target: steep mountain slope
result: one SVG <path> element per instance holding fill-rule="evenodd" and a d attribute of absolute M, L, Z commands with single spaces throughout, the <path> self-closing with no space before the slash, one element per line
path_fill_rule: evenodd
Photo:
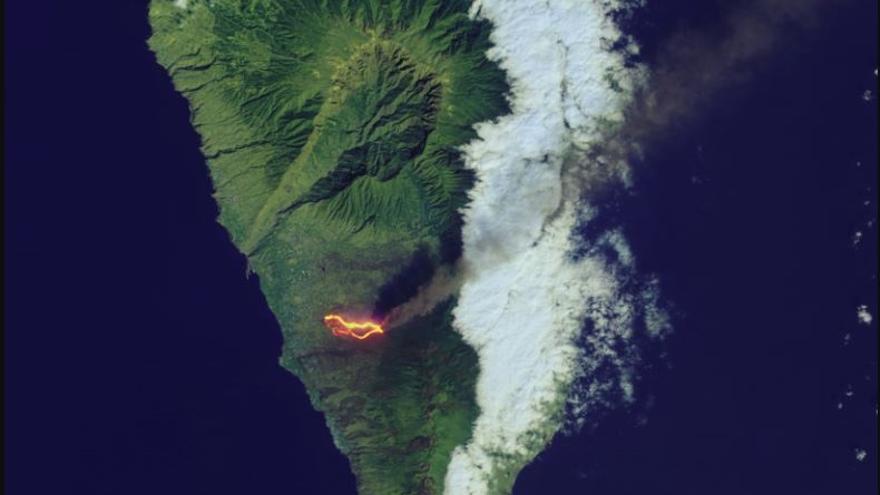
<path fill-rule="evenodd" d="M 460 254 L 460 214 L 473 179 L 464 167 L 458 148 L 476 136 L 472 126 L 507 112 L 505 74 L 486 59 L 489 25 L 468 18 L 469 2 L 397 0 L 321 1 L 297 0 L 208 1 L 154 0 L 149 13 L 154 32 L 149 44 L 191 105 L 193 125 L 201 136 L 224 225 L 256 274 L 285 335 L 281 363 L 306 383 L 314 406 L 325 413 L 338 447 L 349 456 L 363 494 L 440 493 L 452 449 L 468 440 L 476 413 L 474 384 L 478 371 L 477 356 L 450 327 L 452 300 L 402 325 L 388 322 L 387 332 L 361 340 L 333 334 L 322 322 L 328 312 L 381 321 Z"/>

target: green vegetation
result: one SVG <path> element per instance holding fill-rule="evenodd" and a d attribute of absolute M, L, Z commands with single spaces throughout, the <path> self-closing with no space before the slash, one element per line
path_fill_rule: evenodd
<path fill-rule="evenodd" d="M 489 25 L 468 19 L 469 0 L 190 0 L 184 8 L 169 0 L 154 0 L 149 11 L 154 32 L 149 44 L 191 105 L 193 125 L 201 136 L 221 212 L 220 220 L 259 277 L 267 300 L 282 326 L 284 345 L 281 362 L 305 382 L 315 407 L 324 412 L 338 447 L 349 456 L 362 494 L 440 493 L 451 450 L 467 440 L 477 412 L 474 397 L 477 357 L 451 328 L 451 300 L 424 316 L 364 341 L 333 337 L 321 321 L 329 311 L 358 316 L 383 312 L 404 301 L 440 264 L 452 262 L 458 252 L 461 208 L 473 179 L 464 167 L 457 148 L 475 137 L 472 125 L 506 112 L 504 73 L 486 59 Z"/>

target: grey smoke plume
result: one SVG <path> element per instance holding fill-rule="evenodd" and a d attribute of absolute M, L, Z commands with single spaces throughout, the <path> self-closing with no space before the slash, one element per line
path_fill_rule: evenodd
<path fill-rule="evenodd" d="M 588 199 L 593 203 L 601 203 L 607 194 L 617 193 L 631 185 L 631 175 L 644 146 L 661 141 L 670 135 L 698 122 L 705 108 L 730 91 L 746 84 L 806 36 L 836 9 L 849 6 L 856 0 L 747 0 L 724 4 L 720 17 L 710 25 L 689 26 L 665 38 L 653 59 L 644 61 L 622 120 L 597 129 L 605 137 L 593 140 L 577 157 L 566 164 L 567 190 Z M 637 0 L 624 6 L 618 5 L 623 13 L 634 13 L 643 2 Z M 633 44 L 628 44 L 619 50 L 632 56 Z"/>
<path fill-rule="evenodd" d="M 757 71 L 762 70 L 778 56 L 784 56 L 784 50 L 797 42 L 798 36 L 821 24 L 823 18 L 837 8 L 845 7 L 854 0 L 755 0 L 737 3 L 727 8 L 719 24 L 689 28 L 676 33 L 665 42 L 655 61 L 650 61 L 650 82 L 637 92 L 635 102 L 627 112 L 626 125 L 620 137 L 628 142 L 644 143 L 661 137 L 700 116 L 700 110 L 723 92 L 750 81 Z"/>
<path fill-rule="evenodd" d="M 460 263 L 453 266 L 439 266 L 437 271 L 428 283 L 419 288 L 415 296 L 403 304 L 392 309 L 386 317 L 385 322 L 389 328 L 397 327 L 405 324 L 414 318 L 428 315 L 437 305 L 453 296 L 457 293 L 465 279 Z"/>
<path fill-rule="evenodd" d="M 651 334 L 660 336 L 668 326 L 665 315 L 658 309 L 656 283 L 633 292 L 628 282 L 637 275 L 634 259 L 620 231 L 610 228 L 577 258 L 570 255 L 581 247 L 573 232 L 584 222 L 590 222 L 605 192 L 625 189 L 630 180 L 630 158 L 645 143 L 698 116 L 700 108 L 725 89 L 749 79 L 752 70 L 785 44 L 791 28 L 807 28 L 818 23 L 824 8 L 850 0 L 753 1 L 729 8 L 721 26 L 683 31 L 670 38 L 648 69 L 624 65 L 624 55 L 610 52 L 607 42 L 620 40 L 620 33 L 608 20 L 609 10 L 625 4 L 600 0 L 553 0 L 541 3 L 524 0 L 478 0 L 472 14 L 492 20 L 496 47 L 489 53 L 511 76 L 513 113 L 494 122 L 477 125 L 479 139 L 465 147 L 469 165 L 479 177 L 465 212 L 464 259 L 456 270 L 443 273 L 392 318 L 397 322 L 425 312 L 449 294 L 459 294 L 454 326 L 479 355 L 481 367 L 476 396 L 481 412 L 469 442 L 455 449 L 446 477 L 446 494 L 488 494 L 508 492 L 517 471 L 537 454 L 562 426 L 565 401 L 576 414 L 585 414 L 612 386 L 622 390 L 625 401 L 632 398 L 633 327 L 643 323 Z M 619 375 L 613 383 L 599 377 L 595 370 L 610 365 Z M 578 343 L 585 322 L 591 327 L 585 348 Z M 613 261 L 600 253 L 614 251 Z M 576 390 L 575 382 L 589 384 Z"/>

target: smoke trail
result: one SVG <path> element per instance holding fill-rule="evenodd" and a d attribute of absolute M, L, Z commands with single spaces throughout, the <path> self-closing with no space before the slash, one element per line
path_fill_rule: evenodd
<path fill-rule="evenodd" d="M 633 104 L 628 110 L 626 128 L 622 133 L 621 139 L 631 142 L 646 142 L 659 138 L 700 116 L 701 109 L 715 100 L 721 92 L 746 83 L 776 55 L 793 46 L 801 34 L 821 25 L 823 17 L 834 14 L 834 10 L 851 5 L 853 0 L 747 0 L 725 4 L 716 23 L 679 30 L 661 42 L 662 47 L 649 63 L 651 67 L 650 84 L 640 88 Z"/>
<path fill-rule="evenodd" d="M 447 494 L 509 493 L 518 471 L 542 449 L 568 418 L 578 422 L 608 399 L 628 401 L 633 399 L 632 380 L 638 360 L 637 336 L 660 337 L 670 324 L 658 304 L 657 282 L 639 275 L 632 255 L 620 230 L 603 222 L 599 205 L 604 195 L 628 187 L 631 156 L 638 153 L 638 146 L 699 115 L 699 109 L 724 89 L 747 80 L 757 64 L 784 44 L 789 28 L 810 28 L 827 9 L 850 0 L 749 0 L 726 9 L 719 28 L 680 31 L 663 42 L 664 47 L 652 62 L 650 78 L 631 62 L 639 53 L 608 18 L 626 19 L 627 2 L 595 0 L 549 0 L 540 4 L 524 0 L 477 0 L 471 14 L 492 21 L 495 47 L 488 54 L 510 75 L 512 115 L 477 126 L 479 139 L 465 147 L 468 164 L 479 178 L 464 216 L 463 280 L 454 325 L 479 354 L 481 370 L 477 385 L 477 400 L 481 410 L 471 441 L 455 450 L 446 478 Z"/>
<path fill-rule="evenodd" d="M 590 240 L 589 246 L 580 244 L 575 231 L 595 217 L 595 209 L 583 200 L 595 178 L 625 178 L 625 166 L 600 159 L 594 148 L 619 126 L 640 72 L 626 67 L 623 54 L 610 49 L 622 36 L 608 17 L 613 2 L 597 0 L 552 0 L 541 4 L 526 0 L 480 0 L 473 5 L 472 14 L 492 21 L 494 48 L 487 54 L 507 72 L 511 86 L 511 113 L 497 121 L 476 126 L 479 138 L 465 147 L 467 163 L 479 178 L 464 214 L 463 282 L 455 314 L 455 327 L 478 352 L 481 367 L 476 398 L 481 410 L 470 443 L 455 449 L 446 478 L 447 494 L 505 493 L 510 491 L 518 471 L 542 449 L 562 425 L 568 399 L 570 411 L 581 411 L 611 383 L 594 381 L 592 387 L 571 393 L 577 378 L 609 365 L 617 370 L 616 385 L 627 391 L 628 358 L 625 349 L 637 320 L 650 320 L 650 331 L 659 332 L 665 321 L 640 306 L 653 300 L 633 288 L 634 261 L 620 233 L 612 229 Z"/>

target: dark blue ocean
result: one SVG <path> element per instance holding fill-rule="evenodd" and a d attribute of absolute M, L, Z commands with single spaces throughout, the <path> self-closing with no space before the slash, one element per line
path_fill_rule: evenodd
<path fill-rule="evenodd" d="M 5 8 L 4 208 L 5 360 L 4 485 L 8 494 L 354 494 L 354 481 L 345 458 L 335 448 L 321 416 L 312 409 L 302 384 L 277 365 L 282 335 L 254 280 L 245 276 L 245 262 L 219 225 L 198 137 L 189 124 L 187 106 L 147 48 L 146 2 L 120 0 L 111 2 L 16 2 Z M 635 405 L 602 413 L 600 421 L 573 436 L 560 436 L 518 479 L 514 494 L 673 495 L 877 494 L 877 89 L 877 4 L 853 1 L 809 30 L 791 29 L 784 47 L 751 73 L 748 81 L 725 89 L 674 131 L 649 143 L 637 165 L 636 193 L 615 206 L 644 273 L 657 274 L 677 328 L 661 347 L 648 349 Z M 632 26 L 648 56 L 673 33 L 689 26 L 710 26 L 724 16 L 714 2 L 665 1 L 651 10 L 651 20 Z M 864 303 L 876 320 L 860 326 L 855 312 Z"/>

